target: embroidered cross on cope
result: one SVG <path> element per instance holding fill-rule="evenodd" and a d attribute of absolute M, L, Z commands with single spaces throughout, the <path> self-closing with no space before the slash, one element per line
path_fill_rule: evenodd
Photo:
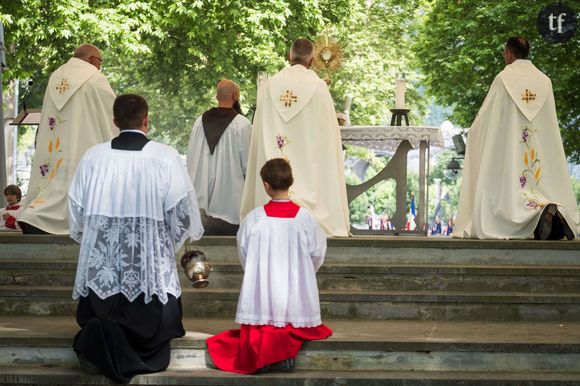
<path fill-rule="evenodd" d="M 285 107 L 291 107 L 292 103 L 297 102 L 298 100 L 298 96 L 294 95 L 291 90 L 285 90 L 287 91 L 280 96 L 280 101 L 283 102 Z"/>
<path fill-rule="evenodd" d="M 59 94 L 62 94 L 66 92 L 70 87 L 66 78 L 65 78 L 61 80 L 60 84 L 57 85 L 56 88 L 58 90 Z"/>
<path fill-rule="evenodd" d="M 527 89 L 526 88 L 524 92 L 523 92 L 521 97 L 523 101 L 524 101 L 527 103 L 536 99 L 536 94 Z"/>

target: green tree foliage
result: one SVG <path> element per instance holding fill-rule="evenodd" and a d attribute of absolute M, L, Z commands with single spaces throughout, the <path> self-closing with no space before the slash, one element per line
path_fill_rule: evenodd
<path fill-rule="evenodd" d="M 574 177 L 571 178 L 573 190 L 575 194 L 578 208 L 579 212 L 580 210 L 580 180 L 579 180 Z"/>
<path fill-rule="evenodd" d="M 352 122 L 356 124 L 378 124 L 388 121 L 393 103 L 394 81 L 397 74 L 405 72 L 409 78 L 407 99 L 413 111 L 412 123 L 420 123 L 426 106 L 417 90 L 420 79 L 412 69 L 413 55 L 409 47 L 415 33 L 413 20 L 422 0 L 403 1 L 397 0 L 373 1 L 355 0 L 227 0 L 219 2 L 211 0 L 20 0 L 0 2 L 0 19 L 5 25 L 9 65 L 5 79 L 36 80 L 26 96 L 28 107 L 40 107 L 48 76 L 53 70 L 68 59 L 77 45 L 88 41 L 100 47 L 104 60 L 103 69 L 116 93 L 135 92 L 147 97 L 151 106 L 151 132 L 153 137 L 175 146 L 183 152 L 186 146 L 190 128 L 195 117 L 214 104 L 214 89 L 217 82 L 226 77 L 238 82 L 242 89 L 242 104 L 246 110 L 255 104 L 256 75 L 259 70 L 273 74 L 285 65 L 289 45 L 297 37 L 317 38 L 324 29 L 332 27 L 340 43 L 345 46 L 346 60 L 343 68 L 333 79 L 331 90 L 340 111 L 348 98 L 352 98 Z"/>
<path fill-rule="evenodd" d="M 576 91 L 580 80 L 578 65 L 580 57 L 580 34 L 576 33 L 567 43 L 552 44 L 545 41 L 539 34 L 536 23 L 539 12 L 550 2 L 532 1 L 525 2 L 512 0 L 486 1 L 431 0 L 414 48 L 419 66 L 424 72 L 429 91 L 441 104 L 454 107 L 453 122 L 466 128 L 471 124 L 495 76 L 504 66 L 502 51 L 506 40 L 511 36 L 523 35 L 530 41 L 532 49 L 530 57 L 537 67 L 547 74 L 552 80 L 565 151 L 574 162 L 580 162 L 580 132 L 578 128 L 580 113 L 580 94 Z M 561 1 L 580 13 L 577 0 Z"/>
<path fill-rule="evenodd" d="M 154 131 L 159 138 L 161 134 L 180 150 L 184 152 L 193 119 L 215 103 L 214 94 L 215 86 L 220 79 L 229 78 L 240 84 L 242 91 L 242 105 L 247 109 L 255 104 L 257 71 L 275 72 L 284 65 L 288 50 L 293 40 L 299 37 L 314 38 L 325 24 L 337 21 L 348 9 L 348 1 L 337 2 L 333 7 L 332 2 L 311 0 L 293 1 L 277 0 L 265 2 L 260 0 L 198 1 L 151 1 L 155 17 L 152 22 L 160 31 L 161 37 L 145 38 L 153 54 L 144 58 L 133 72 L 131 89 L 139 89 L 157 105 L 164 107 L 163 114 L 153 115 Z"/>
<path fill-rule="evenodd" d="M 423 1 L 418 0 L 402 1 L 393 0 L 389 1 L 352 1 L 349 15 L 336 26 L 335 36 L 344 47 L 345 57 L 343 68 L 332 79 L 331 91 L 336 102 L 337 110 L 342 110 L 350 97 L 352 104 L 350 113 L 351 123 L 355 125 L 375 125 L 389 123 L 391 114 L 389 109 L 394 108 L 394 86 L 396 77 L 404 72 L 407 78 L 407 104 L 411 110 L 411 124 L 422 124 L 427 102 L 419 91 L 421 76 L 414 69 L 414 54 L 410 49 L 415 33 L 415 17 Z"/>
<path fill-rule="evenodd" d="M 226 77 L 234 80 L 241 85 L 244 105 L 248 107 L 255 103 L 255 82 L 257 71 L 275 72 L 284 65 L 289 45 L 297 37 L 307 37 L 313 39 L 326 24 L 334 24 L 345 18 L 350 9 L 351 0 L 305 0 L 295 1 L 227 0 L 223 1 L 203 0 L 64 0 L 60 1 L 40 0 L 22 0 L 0 3 L 0 20 L 5 24 L 10 68 L 4 79 L 22 79 L 33 78 L 37 81 L 28 94 L 28 105 L 40 105 L 48 76 L 53 70 L 68 59 L 77 45 L 88 41 L 100 47 L 105 60 L 103 70 L 117 93 L 136 92 L 147 96 L 151 106 L 152 135 L 156 138 L 172 144 L 184 152 L 193 119 L 214 103 L 214 88 L 218 81 Z"/>
<path fill-rule="evenodd" d="M 392 178 L 378 183 L 356 198 L 349 205 L 350 219 L 353 224 L 365 224 L 370 213 L 369 208 L 372 205 L 377 215 L 384 215 L 390 218 L 394 216 L 396 209 L 396 182 Z M 368 162 L 368 168 L 364 179 L 362 180 L 355 174 L 351 167 L 345 171 L 345 179 L 347 184 L 353 185 L 357 185 L 373 177 L 383 169 L 391 158 L 387 156 L 377 156 L 374 151 L 356 146 L 348 146 L 346 153 L 346 158 L 352 160 L 356 159 Z M 407 196 L 410 201 L 410 194 L 414 193 L 415 197 L 416 209 L 420 209 L 418 200 L 419 192 L 419 177 L 417 172 L 413 171 L 409 171 L 407 177 Z"/>
<path fill-rule="evenodd" d="M 4 80 L 33 78 L 35 82 L 29 97 L 32 102 L 40 106 L 48 75 L 57 67 L 68 60 L 77 46 L 82 43 L 89 42 L 106 49 L 104 53 L 105 60 L 115 56 L 137 56 L 150 52 L 148 46 L 142 42 L 142 36 L 151 29 L 149 21 L 151 15 L 149 4 L 145 2 L 128 0 L 106 1 L 71 0 L 15 0 L 0 2 L 0 20 L 4 25 L 8 67 L 4 75 Z M 110 46 L 115 48 L 107 50 Z"/>
<path fill-rule="evenodd" d="M 443 220 L 446 220 L 456 215 L 459 201 L 459 194 L 461 183 L 461 177 L 453 179 L 448 177 L 445 172 L 448 162 L 453 158 L 458 158 L 457 154 L 452 150 L 446 149 L 437 154 L 435 163 L 430 173 L 428 183 L 430 187 L 429 198 L 429 221 L 434 221 L 436 216 Z M 439 185 L 434 182 L 439 179 Z M 437 192 L 439 186 L 441 191 Z"/>

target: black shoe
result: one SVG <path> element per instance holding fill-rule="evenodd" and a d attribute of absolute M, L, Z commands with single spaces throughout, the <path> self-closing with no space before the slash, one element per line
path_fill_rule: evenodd
<path fill-rule="evenodd" d="M 562 225 L 564 236 L 569 240 L 573 240 L 575 237 L 575 235 L 562 214 L 558 211 L 557 212 L 557 216 L 560 221 Z"/>
<path fill-rule="evenodd" d="M 293 370 L 295 366 L 295 359 L 293 358 L 289 358 L 289 359 L 278 362 L 272 365 L 272 369 L 284 372 L 289 372 Z"/>
<path fill-rule="evenodd" d="M 552 224 L 554 217 L 558 213 L 556 204 L 548 204 L 544 209 L 541 215 L 537 226 L 534 232 L 534 238 L 537 240 L 548 240 L 552 231 Z"/>
<path fill-rule="evenodd" d="M 257 374 L 261 374 L 269 372 L 272 368 L 272 366 L 270 365 L 268 365 L 261 368 L 256 371 Z"/>
<path fill-rule="evenodd" d="M 80 368 L 86 373 L 90 375 L 95 375 L 99 374 L 99 371 L 97 367 L 80 355 L 78 358 L 79 360 Z"/>

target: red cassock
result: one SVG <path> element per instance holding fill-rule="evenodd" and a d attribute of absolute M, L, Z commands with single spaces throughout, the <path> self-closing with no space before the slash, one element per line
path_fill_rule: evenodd
<path fill-rule="evenodd" d="M 331 329 L 323 324 L 316 327 L 304 328 L 295 328 L 289 325 L 282 328 L 269 325 L 260 326 L 250 325 L 241 325 L 241 330 L 227 330 L 206 340 L 209 353 L 216 367 L 225 371 L 247 374 L 254 373 L 261 368 L 277 362 L 296 357 L 304 341 L 311 340 L 322 340 L 327 338 L 333 333 Z"/>
<path fill-rule="evenodd" d="M 304 341 L 325 339 L 332 335 L 333 331 L 325 325 L 321 324 L 315 327 L 295 328 L 290 325 L 283 327 L 277 327 L 270 325 L 242 325 L 240 330 L 227 330 L 206 340 L 209 353 L 216 367 L 224 371 L 246 374 L 251 374 L 268 365 L 285 360 L 296 357 Z M 296 216 L 300 207 L 291 201 L 277 202 L 271 201 L 263 207 L 269 217 L 277 217 L 292 218 Z"/>

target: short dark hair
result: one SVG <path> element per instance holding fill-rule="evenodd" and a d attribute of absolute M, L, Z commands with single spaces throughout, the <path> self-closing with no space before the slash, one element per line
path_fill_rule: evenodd
<path fill-rule="evenodd" d="M 4 195 L 15 195 L 17 196 L 17 200 L 20 201 L 22 197 L 22 193 L 20 188 L 16 185 L 8 185 L 4 190 Z"/>
<path fill-rule="evenodd" d="M 113 114 L 117 125 L 121 130 L 126 129 L 135 129 L 140 127 L 144 119 L 148 114 L 148 105 L 146 99 L 136 94 L 125 94 L 117 97 L 114 102 L 113 109 Z"/>
<path fill-rule="evenodd" d="M 267 182 L 272 188 L 273 190 L 278 191 L 288 190 L 294 181 L 291 167 L 288 161 L 282 158 L 275 158 L 267 161 L 260 170 L 260 175 L 263 182 Z"/>
<path fill-rule="evenodd" d="M 312 58 L 314 54 L 314 45 L 310 40 L 301 38 L 296 40 L 293 44 L 291 48 L 291 55 L 293 64 L 297 63 L 307 65 Z"/>
<path fill-rule="evenodd" d="M 520 36 L 510 37 L 507 41 L 505 46 L 507 50 L 508 50 L 518 59 L 527 59 L 529 54 L 530 46 L 528 41 L 524 38 Z"/>

